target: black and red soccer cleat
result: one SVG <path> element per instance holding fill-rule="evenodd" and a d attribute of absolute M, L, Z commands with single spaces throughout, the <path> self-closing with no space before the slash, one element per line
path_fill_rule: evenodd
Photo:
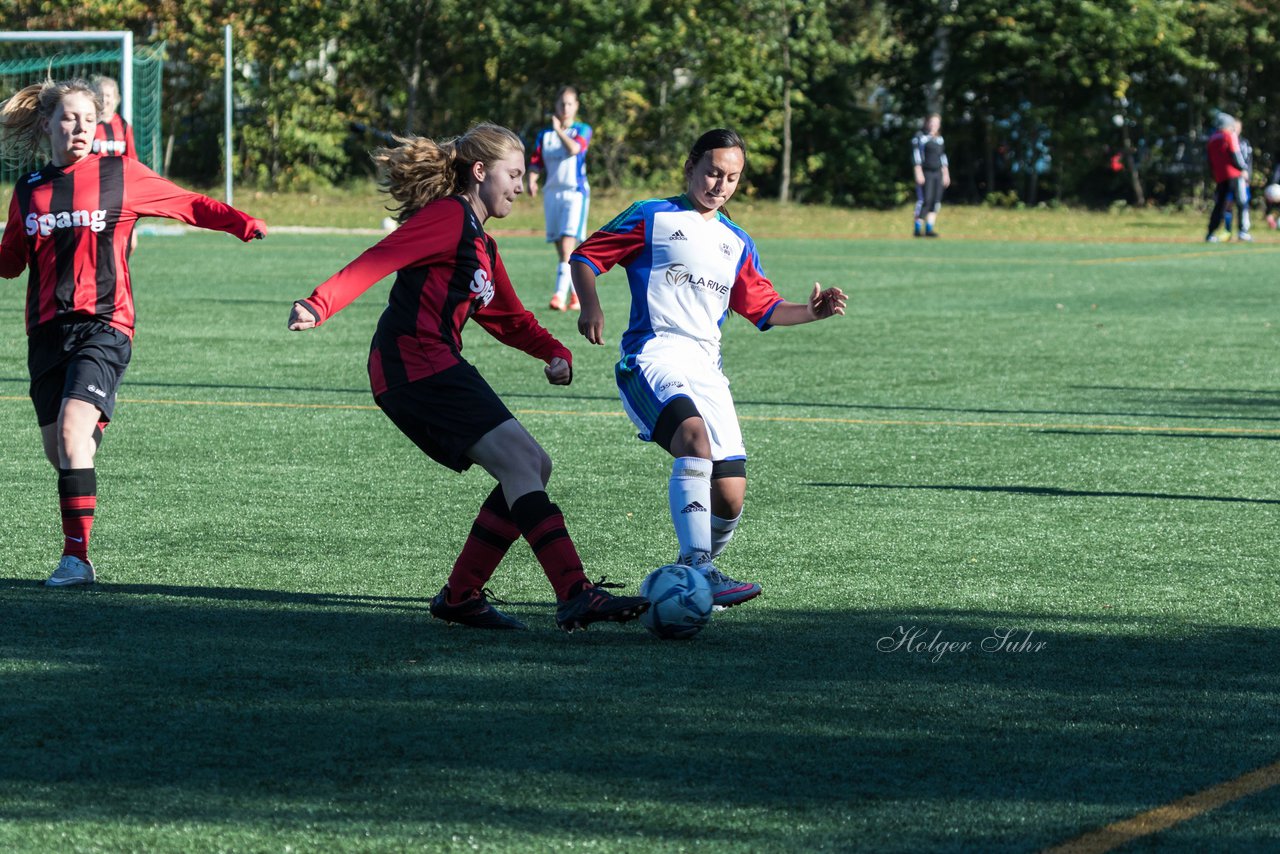
<path fill-rule="evenodd" d="M 590 624 L 601 621 L 624 622 L 635 619 L 647 610 L 651 604 L 643 597 L 616 596 L 608 592 L 604 587 L 618 587 L 622 585 L 606 585 L 603 578 L 594 585 L 588 584 L 576 595 L 560 603 L 556 612 L 556 624 L 567 633 L 579 629 L 586 629 Z"/>
<path fill-rule="evenodd" d="M 433 618 L 444 620 L 448 623 L 455 623 L 477 628 L 505 630 L 523 630 L 528 628 L 523 622 L 500 611 L 489 603 L 488 596 L 492 594 L 485 589 L 472 590 L 460 603 L 453 604 L 448 601 L 448 586 L 446 585 L 430 602 L 429 610 Z"/>

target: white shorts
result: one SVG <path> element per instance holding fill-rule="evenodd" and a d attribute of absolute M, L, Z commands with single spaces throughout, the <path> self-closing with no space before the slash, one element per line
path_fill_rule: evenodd
<path fill-rule="evenodd" d="M 650 442 L 660 414 L 666 404 L 676 397 L 689 398 L 705 422 L 711 446 L 712 461 L 746 460 L 746 451 L 727 378 L 700 348 L 655 347 L 652 340 L 640 354 L 626 357 L 616 364 L 615 374 L 624 410 L 639 430 L 638 439 Z"/>
<path fill-rule="evenodd" d="M 564 236 L 570 236 L 580 242 L 586 239 L 586 226 L 589 208 L 589 193 L 572 190 L 544 191 L 543 201 L 546 224 L 546 241 L 553 242 Z"/>

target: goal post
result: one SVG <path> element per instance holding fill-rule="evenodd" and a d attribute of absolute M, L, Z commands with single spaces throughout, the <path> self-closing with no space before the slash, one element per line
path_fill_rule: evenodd
<path fill-rule="evenodd" d="M 0 31 L 0 101 L 27 85 L 39 82 L 49 76 L 58 79 L 78 77 L 89 79 L 100 74 L 117 78 L 119 83 L 121 102 L 117 112 L 132 126 L 139 160 L 161 172 L 162 154 L 160 120 L 164 43 L 135 48 L 133 32 L 127 31 L 62 32 L 58 31 Z M 5 169 L 0 175 L 3 184 L 11 184 L 18 176 Z"/>

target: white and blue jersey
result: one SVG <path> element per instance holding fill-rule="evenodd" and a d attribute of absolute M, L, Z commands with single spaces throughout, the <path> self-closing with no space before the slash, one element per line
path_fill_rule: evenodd
<path fill-rule="evenodd" d="M 695 343 L 717 365 L 719 361 L 720 327 L 730 310 L 741 315 L 762 330 L 770 328 L 769 317 L 782 299 L 763 272 L 754 240 L 740 227 L 719 212 L 710 221 L 697 212 L 684 195 L 637 202 L 579 246 L 570 259 L 587 264 L 598 276 L 619 263 L 626 268 L 631 294 L 631 311 L 628 327 L 621 340 L 622 358 L 639 353 L 650 341 L 668 339 Z"/>
<path fill-rule="evenodd" d="M 746 450 L 720 355 L 721 324 L 732 310 L 762 330 L 770 328 L 769 318 L 782 299 L 763 272 L 754 242 L 746 232 L 719 212 L 708 221 L 682 196 L 635 203 L 576 249 L 570 260 L 586 264 L 599 276 L 618 263 L 626 268 L 631 294 L 630 323 L 621 340 L 621 358 L 614 371 L 624 410 L 639 430 L 638 438 L 651 442 L 663 410 L 677 398 L 689 398 L 706 425 L 713 461 L 746 460 Z"/>
<path fill-rule="evenodd" d="M 550 127 L 544 129 L 537 134 L 530 164 L 530 168 L 544 174 L 543 189 L 552 192 L 572 190 L 586 194 L 590 192 L 586 174 L 585 158 L 592 138 L 592 128 L 583 122 L 573 122 L 564 132 L 581 146 L 577 154 L 570 154 L 557 133 Z"/>

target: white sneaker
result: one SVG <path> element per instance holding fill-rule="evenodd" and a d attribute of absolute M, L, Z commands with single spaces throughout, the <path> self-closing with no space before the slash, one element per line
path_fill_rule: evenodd
<path fill-rule="evenodd" d="M 90 562 L 71 555 L 63 555 L 57 568 L 45 582 L 46 586 L 55 587 L 94 584 L 96 579 L 95 570 Z"/>
<path fill-rule="evenodd" d="M 1236 240 L 1246 242 L 1252 242 L 1253 238 L 1249 232 L 1241 232 L 1237 234 Z"/>

